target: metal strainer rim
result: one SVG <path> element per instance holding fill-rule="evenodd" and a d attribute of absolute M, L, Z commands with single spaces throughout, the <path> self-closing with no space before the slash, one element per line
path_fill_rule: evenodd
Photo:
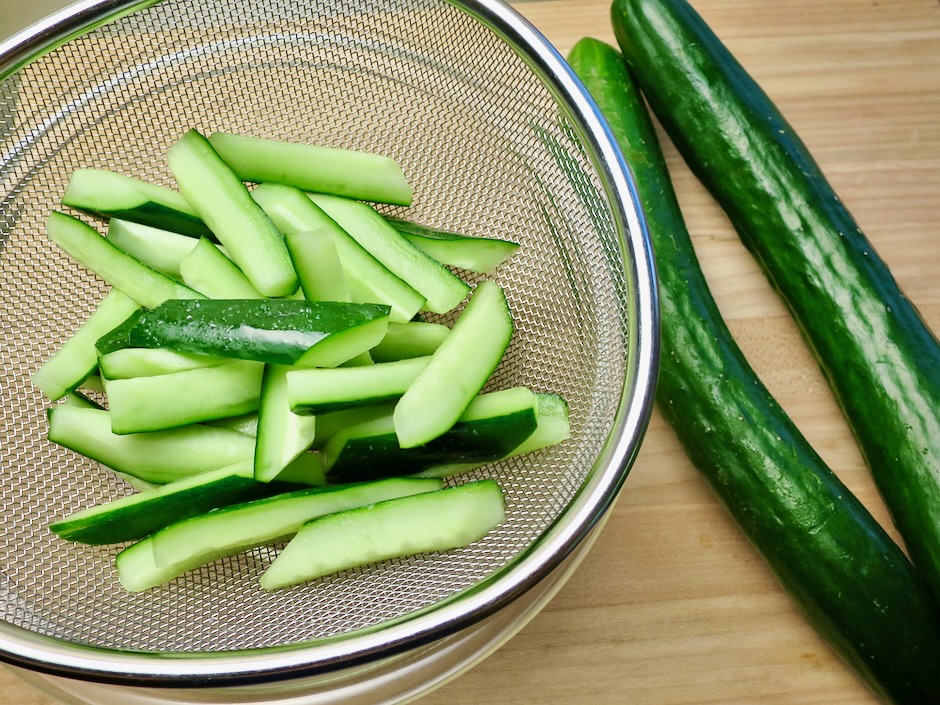
<path fill-rule="evenodd" d="M 242 651 L 165 653 L 119 651 L 66 642 L 5 623 L 0 625 L 0 659 L 38 671 L 104 682 L 169 686 L 246 684 L 314 674 L 391 656 L 455 633 L 505 607 L 548 575 L 578 546 L 613 503 L 635 457 L 650 417 L 659 351 L 658 314 L 651 246 L 631 173 L 598 108 L 557 50 L 518 12 L 500 0 L 446 0 L 485 24 L 515 49 L 566 105 L 585 138 L 611 205 L 634 297 L 629 323 L 632 346 L 619 408 L 612 430 L 586 482 L 563 513 L 529 550 L 483 583 L 451 599 L 377 629 L 318 642 Z M 155 4 L 161 0 L 82 0 L 0 44 L 0 78 L 9 75 L 68 39 L 134 10 Z"/>

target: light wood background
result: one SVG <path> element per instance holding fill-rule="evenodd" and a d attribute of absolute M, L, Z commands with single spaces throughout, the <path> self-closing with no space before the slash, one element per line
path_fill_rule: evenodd
<path fill-rule="evenodd" d="M 657 413 L 611 519 L 584 563 L 552 603 L 509 643 L 477 667 L 422 700 L 423 705 L 482 705 L 486 704 L 593 705 L 865 705 L 876 701 L 802 620 L 762 562 L 716 502 Z M 697 9 L 780 106 L 894 274 L 936 332 L 940 330 L 940 9 L 937 0 L 694 0 Z M 822 378 L 788 316 L 725 219 L 667 144 L 666 151 L 690 230 L 718 303 L 751 363 L 820 454 L 881 521 L 888 519 L 850 434 Z M 613 41 L 608 2 L 591 0 L 536 0 L 514 4 L 564 54 L 581 35 Z M 49 705 L 53 702 L 0 669 L 0 705 Z"/>

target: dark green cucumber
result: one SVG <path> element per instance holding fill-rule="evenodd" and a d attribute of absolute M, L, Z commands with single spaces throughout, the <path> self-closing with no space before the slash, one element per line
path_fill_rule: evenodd
<path fill-rule="evenodd" d="M 940 344 L 826 179 L 803 142 L 768 97 L 685 0 L 618 0 L 612 13 L 617 37 L 654 111 L 691 168 L 728 215 L 738 233 L 788 307 L 827 378 L 913 561 L 940 598 Z"/>
<path fill-rule="evenodd" d="M 139 591 L 165 583 L 195 568 L 248 549 L 281 540 L 292 535 L 306 522 L 316 517 L 411 494 L 434 491 L 441 489 L 441 480 L 423 480 L 408 478 L 396 478 L 384 481 L 301 490 L 223 508 L 213 512 L 174 523 L 125 549 L 115 558 L 121 584 L 128 590 Z"/>
<path fill-rule="evenodd" d="M 675 196 L 653 126 L 618 51 L 595 40 L 581 40 L 568 58 L 598 103 L 635 174 L 639 200 L 646 214 L 659 276 L 662 352 L 656 398 L 659 409 L 676 433 L 689 456 L 812 625 L 876 692 L 895 703 L 936 703 L 938 694 L 937 665 L 940 661 L 940 613 L 926 585 L 892 539 L 819 457 L 752 370 L 723 320 L 702 273 Z M 615 22 L 621 26 L 633 6 L 615 5 Z"/>
<path fill-rule="evenodd" d="M 106 220 L 114 218 L 149 226 L 193 237 L 213 237 L 212 233 L 182 194 L 176 191 L 117 173 L 98 169 L 78 169 L 73 172 L 62 200 L 63 204 Z"/>
<path fill-rule="evenodd" d="M 348 569 L 388 559 L 435 551 L 445 551 L 465 546 L 482 538 L 505 520 L 505 504 L 501 488 L 491 479 L 430 492 L 415 494 L 323 516 L 304 525 L 273 562 L 261 578 L 261 587 L 270 590 L 282 588 Z"/>
<path fill-rule="evenodd" d="M 97 545 L 137 540 L 173 523 L 229 505 L 248 501 L 286 490 L 282 484 L 271 485 L 254 480 L 251 459 L 231 466 L 191 476 L 145 491 L 132 494 L 76 512 L 51 524 L 50 530 L 68 540 Z"/>
<path fill-rule="evenodd" d="M 504 458 L 533 434 L 538 424 L 536 411 L 537 397 L 529 390 L 521 386 L 478 396 L 446 432 L 424 444 L 410 448 L 402 448 L 398 442 L 391 406 L 385 414 L 338 431 L 321 448 L 328 479 L 332 481 L 347 481 L 416 474 L 437 466 L 478 465 Z"/>
<path fill-rule="evenodd" d="M 386 220 L 400 233 L 416 247 L 442 264 L 484 274 L 492 272 L 495 268 L 511 257 L 520 247 L 519 243 L 495 238 L 464 235 L 429 227 L 407 220 L 386 216 Z"/>
<path fill-rule="evenodd" d="M 214 150 L 206 139 L 196 130 L 189 130 L 168 150 L 167 160 L 182 193 L 256 289 L 264 295 L 273 297 L 290 296 L 298 287 L 298 282 L 282 234 L 252 198 L 246 187 Z"/>
<path fill-rule="evenodd" d="M 413 197 L 413 191 L 397 162 L 386 156 L 373 153 L 218 132 L 209 136 L 209 141 L 217 152 L 243 181 L 284 184 L 303 190 L 331 194 L 354 199 L 409 206 Z"/>
<path fill-rule="evenodd" d="M 384 337 L 389 311 L 387 306 L 375 304 L 354 304 L 339 302 L 315 302 L 287 299 L 236 299 L 238 300 L 169 301 L 139 316 L 128 332 L 127 339 L 129 346 L 167 348 L 180 351 L 290 365 L 295 363 L 328 366 L 339 364 L 369 349 Z"/>

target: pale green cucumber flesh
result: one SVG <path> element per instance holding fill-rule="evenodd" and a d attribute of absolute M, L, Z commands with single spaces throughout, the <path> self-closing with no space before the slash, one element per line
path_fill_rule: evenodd
<path fill-rule="evenodd" d="M 486 480 L 478 482 L 390 500 L 321 517 L 304 524 L 261 577 L 261 586 L 268 590 L 283 588 L 342 571 L 388 559 L 430 552 L 450 550 L 466 546 L 484 537 L 505 519 L 505 506 L 502 491 L 495 481 Z"/>
<path fill-rule="evenodd" d="M 400 361 L 361 366 L 326 369 L 320 368 L 290 371 L 286 377 L 287 403 L 294 414 L 315 414 L 388 401 L 399 398 L 413 382 L 428 363 L 429 356 Z"/>
<path fill-rule="evenodd" d="M 275 478 L 292 462 L 311 447 L 315 436 L 316 422 L 314 416 L 302 416 L 292 413 L 288 401 L 288 389 L 287 380 L 290 368 L 278 365 L 266 365 L 261 393 L 254 464 L 254 475 L 258 481 L 267 482 Z"/>
<path fill-rule="evenodd" d="M 450 328 L 443 324 L 420 321 L 412 321 L 404 323 L 390 322 L 385 336 L 370 352 L 373 362 L 387 362 L 431 355 L 437 350 L 450 332 Z"/>
<path fill-rule="evenodd" d="M 120 250 L 90 226 L 75 218 L 54 210 L 47 219 L 47 235 L 67 254 L 127 296 L 146 308 L 153 308 L 168 299 L 202 299 L 202 295 L 165 275 L 150 268 Z"/>
<path fill-rule="evenodd" d="M 191 353 L 183 353 L 161 348 L 121 348 L 99 356 L 98 363 L 102 377 L 110 380 L 125 379 L 137 377 L 157 376 L 187 370 L 221 365 L 231 363 L 232 359 L 215 356 L 210 356 Z"/>
<path fill-rule="evenodd" d="M 98 338 L 122 323 L 129 316 L 139 309 L 138 303 L 117 290 L 113 290 L 99 302 L 95 310 L 52 356 L 46 359 L 32 375 L 31 380 L 47 398 L 53 401 L 58 400 L 81 385 L 84 380 L 95 371 L 98 363 L 95 345 Z"/>
<path fill-rule="evenodd" d="M 241 415 L 257 410 L 259 405 L 264 365 L 260 362 L 239 360 L 220 365 L 193 369 L 155 376 L 112 380 L 104 379 L 113 432 L 117 434 L 136 433 L 169 429 L 204 421 Z"/>
<path fill-rule="evenodd" d="M 206 238 L 201 238 L 179 265 L 180 276 L 186 285 L 210 298 L 217 299 L 259 299 L 264 297 L 252 284 L 246 275 L 214 244 Z"/>
<path fill-rule="evenodd" d="M 393 159 L 379 154 L 298 143 L 265 139 L 219 132 L 210 135 L 208 139 L 216 151 L 242 180 L 261 183 L 275 183 L 293 186 L 303 190 L 337 195 L 362 200 L 406 206 L 411 204 L 413 192 L 400 167 Z"/>
<path fill-rule="evenodd" d="M 181 263 L 199 240 L 191 236 L 129 221 L 112 218 L 109 222 L 106 236 L 117 248 L 151 268 L 179 281 L 181 278 L 179 268 Z"/>
<path fill-rule="evenodd" d="M 121 435 L 111 432 L 111 415 L 107 410 L 60 405 L 48 410 L 48 439 L 52 442 L 72 450 L 117 471 L 157 484 L 169 482 L 184 477 L 230 465 L 253 458 L 255 442 L 253 438 L 231 430 L 204 425 L 193 425 L 165 431 Z"/>
<path fill-rule="evenodd" d="M 409 478 L 398 478 L 388 481 L 302 490 L 226 508 L 170 525 L 118 554 L 116 562 L 120 580 L 126 589 L 136 591 L 158 586 L 210 562 L 291 536 L 306 522 L 316 517 L 415 493 L 435 491 L 441 488 L 441 481 L 417 482 Z"/>
<path fill-rule="evenodd" d="M 352 301 L 358 303 L 378 303 L 388 305 L 391 309 L 390 320 L 402 322 L 411 320 L 425 304 L 425 298 L 391 272 L 315 204 L 302 192 L 294 188 L 277 184 L 265 183 L 252 190 L 252 195 L 282 232 L 316 231 L 324 229 L 332 240 L 343 268 Z"/>
<path fill-rule="evenodd" d="M 266 296 L 277 297 L 291 295 L 299 286 L 282 234 L 252 198 L 246 187 L 215 152 L 205 138 L 195 130 L 190 130 L 168 150 L 167 160 L 182 193 L 256 289 Z"/>
<path fill-rule="evenodd" d="M 425 298 L 424 309 L 442 314 L 453 310 L 463 302 L 470 290 L 469 285 L 442 265 L 409 242 L 369 205 L 358 201 L 320 194 L 308 194 L 309 198 L 358 242 L 366 250 L 389 270 Z"/>
<path fill-rule="evenodd" d="M 478 284 L 469 301 L 448 335 L 431 357 L 429 363 L 397 403 L 394 414 L 395 429 L 402 447 L 414 447 L 425 443 L 439 436 L 452 426 L 481 390 L 503 357 L 513 332 L 513 323 L 504 292 L 495 282 L 487 280 Z"/>
<path fill-rule="evenodd" d="M 334 241 L 326 225 L 315 230 L 307 231 L 285 231 L 285 240 L 306 299 L 311 300 L 352 302 L 349 288 Z"/>

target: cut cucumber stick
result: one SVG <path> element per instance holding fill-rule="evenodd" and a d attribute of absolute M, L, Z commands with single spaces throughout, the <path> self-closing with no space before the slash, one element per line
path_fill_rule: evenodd
<path fill-rule="evenodd" d="M 268 590 L 283 588 L 349 569 L 388 559 L 429 552 L 450 550 L 465 546 L 483 537 L 502 522 L 506 515 L 502 491 L 495 481 L 486 480 L 385 501 L 324 516 L 304 525 L 260 578 L 262 587 Z"/>
<path fill-rule="evenodd" d="M 222 132 L 209 135 L 209 141 L 222 158 L 243 181 L 264 182 L 290 185 L 305 191 L 326 193 L 362 200 L 406 206 L 411 204 L 413 192 L 397 162 L 390 158 L 379 154 L 284 141 L 271 140 Z"/>
<path fill-rule="evenodd" d="M 190 130 L 168 150 L 167 159 L 182 193 L 256 289 L 264 295 L 274 297 L 288 296 L 296 291 L 298 283 L 282 234 L 252 198 L 246 187 L 217 154 L 206 139 L 195 130 Z"/>
<path fill-rule="evenodd" d="M 120 579 L 125 588 L 132 591 L 140 591 L 163 584 L 195 568 L 254 547 L 265 545 L 291 536 L 306 522 L 316 517 L 411 494 L 435 491 L 441 489 L 441 480 L 396 478 L 380 482 L 302 490 L 224 508 L 211 513 L 173 524 L 118 553 L 116 563 Z"/>
<path fill-rule="evenodd" d="M 93 313 L 65 343 L 32 374 L 32 381 L 48 399 L 55 401 L 77 388 L 97 367 L 97 352 L 95 348 L 96 341 L 103 335 L 117 326 L 139 309 L 138 303 L 117 290 L 113 290 L 102 299 Z"/>
<path fill-rule="evenodd" d="M 104 219 L 112 218 L 129 221 L 195 237 L 213 235 L 186 198 L 177 191 L 110 171 L 98 169 L 78 169 L 73 172 L 62 199 L 63 204 Z"/>
<path fill-rule="evenodd" d="M 508 346 L 513 330 L 513 323 L 504 292 L 495 282 L 487 280 L 478 285 L 451 331 L 431 357 L 426 367 L 398 402 L 394 412 L 394 425 L 402 448 L 414 447 L 428 442 L 446 432 L 464 412 L 483 387 L 501 360 Z"/>
<path fill-rule="evenodd" d="M 511 257 L 520 247 L 519 243 L 493 238 L 469 236 L 428 227 L 406 220 L 386 216 L 387 221 L 408 240 L 415 246 L 442 264 L 458 267 L 470 271 L 485 274 L 492 272 L 495 268 Z"/>
<path fill-rule="evenodd" d="M 163 274 L 148 267 L 120 250 L 93 228 L 78 219 L 54 210 L 47 219 L 47 235 L 67 254 L 142 306 L 152 308 L 169 299 L 200 299 L 204 296 Z"/>

